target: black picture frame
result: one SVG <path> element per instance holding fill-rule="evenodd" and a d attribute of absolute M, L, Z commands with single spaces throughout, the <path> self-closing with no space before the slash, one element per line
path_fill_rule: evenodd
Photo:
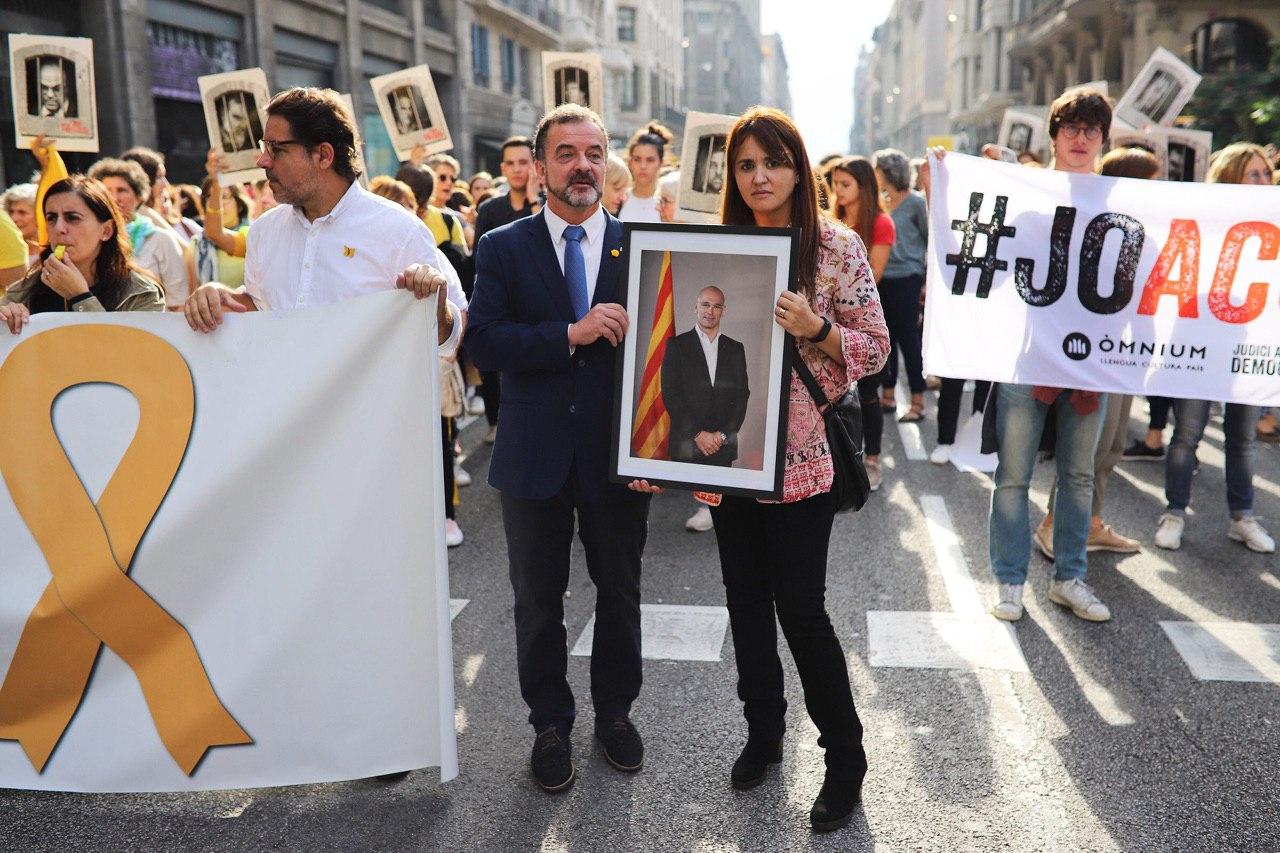
<path fill-rule="evenodd" d="M 625 223 L 623 240 L 624 276 L 620 297 L 631 319 L 630 331 L 618 349 L 615 364 L 615 394 L 610 443 L 610 480 L 623 483 L 641 479 L 663 487 L 775 500 L 782 498 L 792 351 L 785 332 L 775 323 L 773 309 L 782 290 L 796 290 L 794 274 L 800 229 L 681 224 Z M 664 456 L 637 452 L 638 423 L 645 410 L 640 399 L 657 301 L 662 289 L 663 254 L 667 256 L 672 280 L 670 331 L 662 346 L 684 334 L 680 328 L 695 325 L 689 314 L 709 285 L 721 290 L 721 316 L 733 322 L 719 321 L 715 382 L 706 373 L 704 395 L 728 381 L 714 405 L 733 395 L 734 382 L 724 376 L 732 369 L 743 377 L 748 391 L 741 422 L 710 462 L 676 458 L 693 446 L 692 437 L 673 434 L 690 423 L 690 418 L 668 412 L 668 447 Z M 669 401 L 660 389 L 656 392 L 665 410 Z M 690 353 L 687 338 L 680 352 Z M 680 375 L 689 377 L 689 364 Z M 723 402 L 731 410 L 738 404 Z"/>

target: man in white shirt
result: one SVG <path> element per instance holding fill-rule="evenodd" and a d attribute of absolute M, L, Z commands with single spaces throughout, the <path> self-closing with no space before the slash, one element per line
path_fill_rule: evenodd
<path fill-rule="evenodd" d="M 266 170 L 270 188 L 280 204 L 254 222 L 249 233 L 244 286 L 235 290 L 216 282 L 201 285 L 183 306 L 188 322 L 197 331 L 212 332 L 222 321 L 224 311 L 283 310 L 318 306 L 393 288 L 409 289 L 420 299 L 436 295 L 440 346 L 446 354 L 456 347 L 466 304 L 457 275 L 437 251 L 427 226 L 399 206 L 364 190 L 357 181 L 355 128 L 337 92 L 312 88 L 294 88 L 277 95 L 266 108 L 268 117 L 257 165 Z"/>
<path fill-rule="evenodd" d="M 738 433 L 745 419 L 749 390 L 744 344 L 722 334 L 721 324 L 725 309 L 725 296 L 720 288 L 708 285 L 700 291 L 695 302 L 695 328 L 672 338 L 666 345 L 661 373 L 662 400 L 670 418 L 670 458 L 675 461 L 722 466 L 730 466 L 738 456 Z"/>

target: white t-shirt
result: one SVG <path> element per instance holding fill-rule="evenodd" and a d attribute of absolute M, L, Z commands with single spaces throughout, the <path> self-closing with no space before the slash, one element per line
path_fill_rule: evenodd
<path fill-rule="evenodd" d="M 662 221 L 658 210 L 659 194 L 655 185 L 655 191 L 653 195 L 647 198 L 630 195 L 620 210 L 618 217 L 623 222 L 658 223 Z"/>

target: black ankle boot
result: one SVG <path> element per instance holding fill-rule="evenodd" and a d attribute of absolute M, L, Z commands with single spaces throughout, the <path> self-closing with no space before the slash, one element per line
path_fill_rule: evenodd
<path fill-rule="evenodd" d="M 828 774 L 811 810 L 810 817 L 812 827 L 817 832 L 829 832 L 845 826 L 850 823 L 855 808 L 861 799 L 862 777 L 855 780 L 833 779 Z"/>
<path fill-rule="evenodd" d="M 780 763 L 782 759 L 782 734 L 772 737 L 760 737 L 749 735 L 747 742 L 732 768 L 731 775 L 732 786 L 738 790 L 747 790 L 755 787 L 765 780 L 768 765 Z"/>

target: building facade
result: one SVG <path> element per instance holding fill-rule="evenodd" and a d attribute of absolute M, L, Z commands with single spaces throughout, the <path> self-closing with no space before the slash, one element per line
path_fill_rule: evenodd
<path fill-rule="evenodd" d="M 1248 68 L 1265 68 L 1270 57 L 1270 42 L 1280 38 L 1280 5 L 1272 0 L 1142 0 L 1120 3 L 1097 0 L 950 0 L 940 14 L 946 32 L 934 41 L 894 40 L 883 30 L 901 26 L 898 2 L 872 47 L 862 55 L 855 84 L 855 116 L 850 143 L 856 150 L 881 143 L 897 145 L 914 154 L 921 151 L 914 134 L 903 133 L 901 121 L 891 113 L 890 96 L 898 97 L 889 83 L 896 68 L 942 58 L 946 72 L 945 85 L 946 127 L 938 132 L 954 134 L 961 150 L 973 151 L 996 139 L 1007 106 L 1044 107 L 1068 87 L 1088 83 L 1105 83 L 1112 98 L 1118 100 L 1156 48 L 1166 48 L 1205 75 Z"/>
<path fill-rule="evenodd" d="M 783 43 L 780 35 L 776 33 L 762 35 L 761 42 L 762 68 L 761 75 L 761 91 L 760 104 L 780 109 L 788 114 L 792 113 L 792 105 L 787 61 Z"/>
<path fill-rule="evenodd" d="M 685 102 L 689 110 L 725 114 L 737 114 L 760 102 L 762 61 L 759 0 L 684 0 L 684 27 L 685 35 L 684 62 Z"/>
<path fill-rule="evenodd" d="M 950 0 L 895 0 L 885 21 L 875 30 L 872 45 L 860 55 L 854 78 L 854 124 L 851 131 L 850 148 L 852 153 L 868 154 L 880 148 L 894 147 L 910 153 L 922 151 L 929 137 L 945 134 L 948 128 L 948 52 Z"/>

